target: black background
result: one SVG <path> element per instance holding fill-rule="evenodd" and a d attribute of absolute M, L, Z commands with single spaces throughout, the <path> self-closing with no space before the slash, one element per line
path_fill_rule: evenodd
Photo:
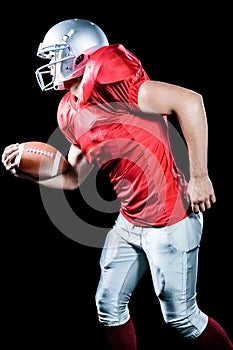
<path fill-rule="evenodd" d="M 215 188 L 217 203 L 205 215 L 204 232 L 200 254 L 198 288 L 198 301 L 201 308 L 221 323 L 232 338 L 232 239 L 230 195 L 231 191 L 231 175 L 230 164 L 231 156 L 229 116 L 231 97 L 227 88 L 232 68 L 229 61 L 229 9 L 223 6 L 206 8 L 191 2 L 187 7 L 153 4 L 145 1 L 129 10 L 130 4 L 111 3 L 83 5 L 64 3 L 62 7 L 49 2 L 20 7 L 20 15 L 11 15 L 10 9 L 6 15 L 8 26 L 2 30 L 2 80 L 1 151 L 10 143 L 34 140 L 46 141 L 56 127 L 56 109 L 62 92 L 41 92 L 35 77 L 35 69 L 44 63 L 36 55 L 37 47 L 50 27 L 60 20 L 77 17 L 92 20 L 104 30 L 111 43 L 121 43 L 138 56 L 151 78 L 188 87 L 203 95 L 209 126 L 209 172 Z M 59 346 L 64 349 L 86 349 L 93 348 L 108 349 L 97 320 L 94 298 L 99 276 L 99 263 L 100 249 L 86 246 L 74 242 L 59 231 L 50 220 L 42 204 L 38 185 L 11 177 L 1 165 L 1 202 L 2 276 L 1 280 L 3 332 L 6 336 L 9 348 L 15 342 L 24 348 L 47 347 L 54 349 Z M 185 348 L 164 325 L 148 272 L 143 278 L 135 292 L 130 305 L 138 336 L 139 350 L 167 348 L 180 349 Z M 72 201 L 86 209 L 85 215 L 91 220 L 99 220 L 100 226 L 110 227 L 114 220 L 114 215 L 100 215 L 87 209 L 77 193 L 73 193 Z"/>

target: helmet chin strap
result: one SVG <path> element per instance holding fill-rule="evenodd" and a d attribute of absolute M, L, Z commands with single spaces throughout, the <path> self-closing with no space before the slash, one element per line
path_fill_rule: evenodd
<path fill-rule="evenodd" d="M 55 77 L 53 84 L 54 91 L 55 90 L 67 90 L 65 87 L 64 82 L 70 80 L 77 78 L 78 78 L 83 75 L 86 67 L 86 65 L 90 57 L 88 54 L 87 56 L 82 59 L 82 63 L 81 67 L 80 67 L 72 74 L 67 78 L 65 79 L 61 77 L 59 80 L 59 76 Z"/>
<path fill-rule="evenodd" d="M 58 82 L 60 83 L 54 82 L 53 86 L 54 90 L 66 90 L 65 85 L 64 87 L 64 82 Z"/>

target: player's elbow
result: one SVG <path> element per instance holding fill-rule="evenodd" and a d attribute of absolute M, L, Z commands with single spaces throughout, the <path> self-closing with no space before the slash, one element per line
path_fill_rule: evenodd
<path fill-rule="evenodd" d="M 203 99 L 202 95 L 196 92 L 191 91 L 187 99 L 187 103 L 189 107 L 190 108 L 191 108 L 193 112 L 196 111 L 197 113 L 202 110 L 203 110 L 204 106 Z"/>
<path fill-rule="evenodd" d="M 72 191 L 76 190 L 79 186 L 79 185 L 78 181 L 69 181 L 64 187 L 64 189 L 71 191 Z"/>
<path fill-rule="evenodd" d="M 188 90 L 186 90 L 177 103 L 173 110 L 174 113 L 177 114 L 178 118 L 182 121 L 183 118 L 187 120 L 187 117 L 196 116 L 200 116 L 204 114 L 205 114 L 203 99 L 202 95 L 198 93 Z"/>
<path fill-rule="evenodd" d="M 72 168 L 70 168 L 69 171 L 64 174 L 63 175 L 63 188 L 67 190 L 75 190 L 79 187 L 80 183 L 78 175 L 74 172 Z"/>

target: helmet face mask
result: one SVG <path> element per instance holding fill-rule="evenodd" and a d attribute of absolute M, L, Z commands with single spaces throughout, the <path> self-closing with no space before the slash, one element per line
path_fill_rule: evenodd
<path fill-rule="evenodd" d="M 44 59 L 49 59 L 49 63 L 40 67 L 36 71 L 36 77 L 41 90 L 46 91 L 51 89 L 60 90 L 65 90 L 64 82 L 71 79 L 82 76 L 86 65 L 90 55 L 101 47 L 108 45 L 108 41 L 103 31 L 96 25 L 90 21 L 79 19 L 74 19 L 61 22 L 52 27 L 45 36 L 43 41 L 39 46 L 37 53 L 37 56 Z"/>
<path fill-rule="evenodd" d="M 75 76 L 76 77 L 80 77 L 83 73 L 84 69 L 83 68 L 87 61 L 87 59 L 81 65 L 81 60 L 78 59 L 81 55 L 84 59 L 84 54 L 80 55 L 76 58 L 71 51 L 70 47 L 67 45 L 61 44 L 63 45 L 58 45 L 54 48 L 44 52 L 39 49 L 37 55 L 42 58 L 46 58 L 51 61 L 47 64 L 42 66 L 36 70 L 36 76 L 40 86 L 43 91 L 46 91 L 52 89 L 61 90 L 65 89 L 63 82 L 71 79 Z M 75 63 L 78 62 L 78 65 Z"/>

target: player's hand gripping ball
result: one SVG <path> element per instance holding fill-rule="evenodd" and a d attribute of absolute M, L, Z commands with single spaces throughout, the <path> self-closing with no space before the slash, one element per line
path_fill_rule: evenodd
<path fill-rule="evenodd" d="M 16 157 L 16 161 L 18 162 L 18 170 L 23 173 L 30 176 L 42 179 L 46 179 L 54 177 L 66 172 L 68 169 L 69 163 L 61 152 L 57 149 L 51 145 L 46 143 L 35 141 L 30 141 L 19 144 L 19 153 Z"/>

